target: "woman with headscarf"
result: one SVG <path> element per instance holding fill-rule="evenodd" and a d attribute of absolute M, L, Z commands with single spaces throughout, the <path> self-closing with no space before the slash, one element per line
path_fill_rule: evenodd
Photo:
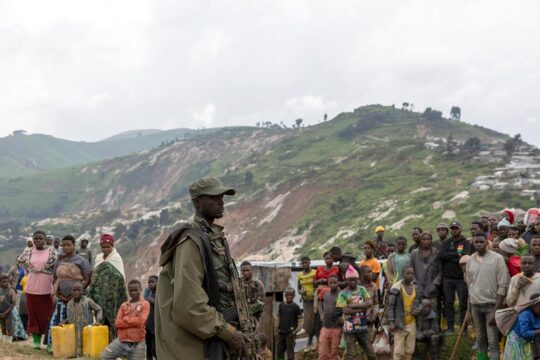
<path fill-rule="evenodd" d="M 67 317 L 67 304 L 73 296 L 72 292 L 72 288 L 75 283 L 81 282 L 86 286 L 90 283 L 91 267 L 89 263 L 86 259 L 75 252 L 75 238 L 70 235 L 66 235 L 61 242 L 63 253 L 59 258 L 54 267 L 53 272 L 53 293 L 56 298 L 56 305 L 50 323 L 50 327 L 63 323 Z M 51 332 L 49 332 L 48 350 L 52 350 L 52 345 Z"/>
<path fill-rule="evenodd" d="M 18 259 L 18 263 L 26 269 L 28 276 L 26 284 L 26 297 L 28 312 L 28 324 L 27 328 L 28 332 L 32 334 L 34 342 L 34 348 L 40 348 L 41 336 L 46 333 L 48 326 L 49 320 L 53 307 L 52 297 L 53 287 L 53 269 L 57 259 L 57 253 L 53 247 L 46 247 L 45 242 L 46 234 L 42 231 L 36 231 L 33 235 L 33 247 L 25 249 Z"/>
<path fill-rule="evenodd" d="M 114 247 L 114 237 L 109 234 L 103 234 L 100 239 L 100 246 L 103 253 L 96 256 L 94 268 L 92 275 L 91 283 L 87 291 L 87 295 L 103 308 L 103 320 L 105 325 L 109 326 L 111 334 L 110 340 L 114 339 L 116 331 L 114 326 L 117 313 L 123 302 L 127 301 L 127 294 L 123 263 L 122 259 Z"/>
<path fill-rule="evenodd" d="M 518 241 L 513 238 L 507 238 L 499 243 L 499 252 L 505 259 L 508 270 L 511 276 L 514 276 L 521 272 L 520 261 L 520 257 L 516 255 L 518 248 Z"/>

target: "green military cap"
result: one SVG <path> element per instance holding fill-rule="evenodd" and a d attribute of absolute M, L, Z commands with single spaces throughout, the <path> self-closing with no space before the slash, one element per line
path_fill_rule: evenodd
<path fill-rule="evenodd" d="M 196 181 L 191 185 L 189 190 L 191 198 L 194 199 L 202 195 L 224 195 L 222 194 L 230 195 L 235 195 L 235 190 L 231 188 L 225 187 L 223 185 L 217 178 L 211 177 L 206 178 L 202 178 Z"/>

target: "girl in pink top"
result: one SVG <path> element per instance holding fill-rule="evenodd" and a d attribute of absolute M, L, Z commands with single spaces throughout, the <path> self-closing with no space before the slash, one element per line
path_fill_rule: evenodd
<path fill-rule="evenodd" d="M 33 239 L 34 247 L 25 249 L 18 259 L 18 263 L 26 269 L 28 276 L 26 286 L 26 296 L 28 312 L 28 324 L 27 329 L 33 336 L 34 344 L 34 348 L 40 348 L 41 340 L 41 336 L 46 333 L 48 323 L 53 307 L 52 297 L 51 295 L 53 288 L 53 278 L 52 271 L 57 258 L 56 250 L 52 247 L 46 247 L 45 242 L 46 234 L 42 231 L 36 231 L 33 235 Z"/>

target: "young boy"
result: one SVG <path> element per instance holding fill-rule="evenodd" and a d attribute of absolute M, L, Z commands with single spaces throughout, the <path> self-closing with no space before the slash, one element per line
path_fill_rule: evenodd
<path fill-rule="evenodd" d="M 257 335 L 258 341 L 259 341 L 260 349 L 259 356 L 260 360 L 272 360 L 272 352 L 268 349 L 267 344 L 268 339 L 266 335 L 261 333 L 262 334 Z"/>
<path fill-rule="evenodd" d="M 334 274 L 328 277 L 327 282 L 328 288 L 322 289 L 319 295 L 320 302 L 322 309 L 322 328 L 320 333 L 318 350 L 319 354 L 318 360 L 337 360 L 339 357 L 339 345 L 341 337 L 341 328 L 343 324 L 342 313 L 342 309 L 336 307 L 337 299 L 340 293 L 338 276 Z"/>
<path fill-rule="evenodd" d="M 372 345 L 367 330 L 367 311 L 373 304 L 368 292 L 363 286 L 359 286 L 359 273 L 350 265 L 345 275 L 347 282 L 347 287 L 340 292 L 336 303 L 336 307 L 343 309 L 343 313 L 345 317 L 344 322 L 344 331 L 346 343 L 346 359 L 356 359 L 356 343 L 357 341 L 369 360 L 374 360 L 376 359 Z"/>
<path fill-rule="evenodd" d="M 430 360 L 439 360 L 440 344 L 442 337 L 442 335 L 439 330 L 438 322 L 436 313 L 432 308 L 432 303 L 428 298 L 422 300 L 422 309 L 416 320 L 416 338 L 417 342 L 427 343 L 427 349 L 431 355 Z M 425 359 L 425 356 L 421 357 Z"/>
<path fill-rule="evenodd" d="M 415 349 L 416 333 L 416 317 L 420 311 L 419 292 L 417 288 L 413 283 L 414 277 L 414 269 L 410 266 L 403 267 L 403 279 L 395 283 L 392 287 L 389 293 L 387 314 L 390 331 L 394 334 L 394 351 L 393 360 L 411 359 Z"/>
<path fill-rule="evenodd" d="M 72 290 L 72 299 L 68 302 L 66 311 L 67 313 L 66 322 L 75 325 L 77 340 L 77 355 L 78 357 L 82 356 L 82 340 L 83 328 L 89 325 L 101 323 L 103 314 L 102 308 L 91 299 L 83 295 L 84 289 L 82 282 L 73 283 Z M 96 319 L 94 322 L 94 314 Z"/>
<path fill-rule="evenodd" d="M 405 237 L 399 236 L 396 240 L 396 252 L 389 256 L 388 260 L 386 263 L 386 268 L 387 280 L 390 286 L 396 282 L 402 279 L 402 273 L 403 267 L 410 263 L 410 253 L 406 252 L 407 241 Z"/>
<path fill-rule="evenodd" d="M 155 297 L 158 279 L 157 275 L 151 275 L 148 279 L 148 291 L 144 297 L 150 305 L 150 309 L 146 325 L 146 356 L 147 360 L 151 360 L 155 357 L 157 358 L 156 352 L 155 341 L 154 314 Z"/>
<path fill-rule="evenodd" d="M 291 288 L 287 288 L 284 293 L 286 302 L 280 304 L 278 312 L 278 327 L 277 358 L 280 359 L 284 359 L 285 353 L 287 351 L 287 360 L 294 360 L 294 355 L 295 339 L 296 335 L 302 326 L 302 311 L 298 305 L 293 302 L 295 295 L 295 290 Z"/>
<path fill-rule="evenodd" d="M 145 358 L 146 354 L 145 333 L 145 328 L 150 308 L 149 302 L 141 298 L 142 286 L 138 280 L 131 280 L 128 284 L 128 292 L 131 300 L 123 303 L 118 312 L 115 323 L 118 337 L 101 353 L 100 360 L 114 360 L 119 357 L 127 357 L 128 359 L 141 360 Z"/>
<path fill-rule="evenodd" d="M 13 320 L 12 311 L 16 304 L 17 299 L 17 295 L 15 291 L 10 285 L 9 277 L 3 273 L 0 277 L 0 325 L 2 329 L 2 343 L 11 343 L 13 336 L 12 329 L 13 331 Z"/>

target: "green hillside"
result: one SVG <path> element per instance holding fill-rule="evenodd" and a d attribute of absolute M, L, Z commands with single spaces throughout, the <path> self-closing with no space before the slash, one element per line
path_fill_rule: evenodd
<path fill-rule="evenodd" d="M 120 134 L 98 142 L 78 142 L 61 139 L 49 135 L 37 134 L 27 135 L 23 134 L 11 135 L 0 139 L 0 178 L 16 177 L 33 173 L 41 173 L 47 171 L 125 155 L 135 152 L 150 149 L 159 145 L 163 142 L 172 141 L 176 139 L 181 139 L 195 132 L 185 128 L 165 131 L 136 131 Z"/>
<path fill-rule="evenodd" d="M 87 233 L 94 242 L 102 231 L 111 231 L 120 239 L 119 249 L 129 261 L 137 258 L 128 271 L 138 274 L 156 264 L 158 247 L 148 245 L 157 242 L 179 221 L 188 219 L 192 212 L 187 190 L 191 182 L 201 176 L 218 176 L 226 183 L 235 187 L 238 195 L 230 199 L 225 222 L 236 255 L 242 258 L 289 260 L 303 254 L 320 255 L 323 250 L 337 243 L 355 254 L 359 254 L 359 245 L 371 238 L 376 225 L 384 225 L 390 238 L 400 234 L 408 235 L 414 225 L 431 230 L 440 221 L 460 220 L 465 224 L 482 214 L 499 211 L 506 207 L 527 208 L 537 205 L 535 201 L 520 195 L 519 190 L 489 191 L 472 191 L 470 185 L 477 176 L 492 173 L 501 165 L 474 162 L 475 151 L 448 152 L 440 137 L 463 141 L 477 136 L 483 144 L 507 140 L 508 136 L 495 131 L 446 119 L 426 120 L 422 114 L 376 105 L 359 108 L 350 113 L 342 113 L 331 121 L 300 129 L 238 127 L 209 130 L 193 138 L 156 148 L 151 151 L 36 175 L 0 180 L 0 234 L 10 234 L 5 238 L 20 239 L 38 226 L 59 235 L 69 232 L 77 234 Z M 22 242 L 4 243 L 5 256 L 10 258 Z M 434 150 L 425 146 L 434 141 L 443 144 Z M 48 218 L 45 222 L 30 224 Z"/>

